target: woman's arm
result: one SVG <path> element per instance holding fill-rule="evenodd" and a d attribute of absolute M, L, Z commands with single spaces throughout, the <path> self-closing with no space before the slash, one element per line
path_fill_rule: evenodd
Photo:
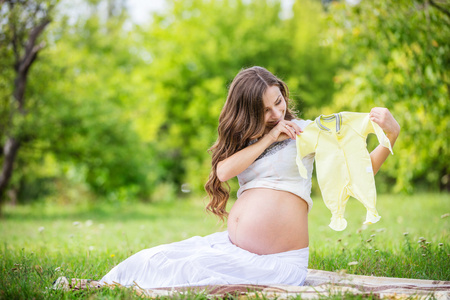
<path fill-rule="evenodd" d="M 295 139 L 298 133 L 302 132 L 301 128 L 293 122 L 284 120 L 280 122 L 259 140 L 255 143 L 235 153 L 229 157 L 219 162 L 216 169 L 218 179 L 223 182 L 235 177 L 249 167 L 272 143 L 290 138 Z"/>
<path fill-rule="evenodd" d="M 400 131 L 400 127 L 398 123 L 387 108 L 381 108 L 377 107 L 372 109 L 369 115 L 370 119 L 381 127 L 390 141 L 392 148 L 396 141 Z M 372 162 L 372 168 L 375 175 L 390 154 L 390 150 L 381 145 L 379 145 L 370 153 L 370 157 Z"/>
<path fill-rule="evenodd" d="M 217 166 L 217 176 L 219 180 L 223 182 L 228 180 L 239 174 L 252 164 L 261 153 L 274 142 L 274 141 L 270 135 L 263 135 L 265 136 L 255 143 L 235 153 L 229 157 L 219 162 Z"/>

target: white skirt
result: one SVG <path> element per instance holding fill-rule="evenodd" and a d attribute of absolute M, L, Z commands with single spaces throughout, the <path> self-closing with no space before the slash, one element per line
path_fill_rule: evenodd
<path fill-rule="evenodd" d="M 142 288 L 172 287 L 229 284 L 274 284 L 303 285 L 307 273 L 309 248 L 302 249 L 267 255 L 258 255 L 233 245 L 229 239 L 227 231 L 212 234 L 204 237 L 196 236 L 183 241 L 157 246 L 153 248 L 143 250 L 131 256 L 116 266 L 100 280 L 100 284 L 112 284 L 117 283 L 128 287 L 136 284 Z"/>

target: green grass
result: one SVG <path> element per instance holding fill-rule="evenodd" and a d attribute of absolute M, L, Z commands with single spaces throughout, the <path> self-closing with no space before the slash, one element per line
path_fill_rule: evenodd
<path fill-rule="evenodd" d="M 450 280 L 450 215 L 450 194 L 422 194 L 420 195 L 398 195 L 394 196 L 384 195 L 379 196 L 377 206 L 379 212 L 382 217 L 378 223 L 366 226 L 362 226 L 365 216 L 365 210 L 362 204 L 351 198 L 346 211 L 348 226 L 343 232 L 335 232 L 328 228 L 330 214 L 320 201 L 315 201 L 316 206 L 310 214 L 310 268 L 320 269 L 333 271 L 344 270 L 349 273 L 379 276 L 442 280 Z M 353 266 L 350 262 L 358 262 Z"/>
<path fill-rule="evenodd" d="M 157 245 L 181 240 L 196 235 L 204 235 L 226 229 L 213 217 L 204 213 L 204 201 L 196 199 L 148 204 L 138 203 L 118 206 L 97 204 L 61 205 L 49 203 L 4 208 L 4 216 L 0 223 L 0 297 L 4 299 L 57 298 L 136 298 L 134 292 L 126 289 L 70 292 L 48 290 L 52 283 L 58 276 L 99 279 L 117 263 L 139 250 Z M 450 217 L 445 217 L 450 211 L 450 194 L 423 194 L 414 196 L 398 195 L 380 195 L 377 207 L 382 218 L 376 225 L 362 226 L 365 216 L 364 208 L 356 199 L 350 199 L 346 213 L 348 228 L 342 232 L 335 232 L 328 227 L 330 214 L 320 199 L 315 199 L 313 208 L 309 216 L 310 238 L 310 268 L 334 271 L 343 270 L 348 273 L 367 275 L 404 277 L 421 279 L 450 280 Z"/>

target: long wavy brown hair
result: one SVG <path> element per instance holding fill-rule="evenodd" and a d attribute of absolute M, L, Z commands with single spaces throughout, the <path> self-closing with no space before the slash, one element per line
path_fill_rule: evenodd
<path fill-rule="evenodd" d="M 226 207 L 229 196 L 230 190 L 228 183 L 220 181 L 216 172 L 218 163 L 246 147 L 250 141 L 262 137 L 265 131 L 263 96 L 268 87 L 277 86 L 280 90 L 286 102 L 286 109 L 285 120 L 291 120 L 295 118 L 295 114 L 289 108 L 289 91 L 286 84 L 264 68 L 257 66 L 241 70 L 236 76 L 230 85 L 226 102 L 219 117 L 218 138 L 213 146 L 209 150 L 212 156 L 212 168 L 207 182 L 204 187 L 209 196 L 210 201 L 206 207 L 206 209 L 216 215 L 223 221 L 228 215 Z"/>

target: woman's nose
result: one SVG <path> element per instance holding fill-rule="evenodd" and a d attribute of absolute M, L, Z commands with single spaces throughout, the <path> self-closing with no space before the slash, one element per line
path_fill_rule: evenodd
<path fill-rule="evenodd" d="M 272 111 L 272 118 L 278 120 L 281 116 L 281 112 L 278 110 L 276 109 Z"/>

